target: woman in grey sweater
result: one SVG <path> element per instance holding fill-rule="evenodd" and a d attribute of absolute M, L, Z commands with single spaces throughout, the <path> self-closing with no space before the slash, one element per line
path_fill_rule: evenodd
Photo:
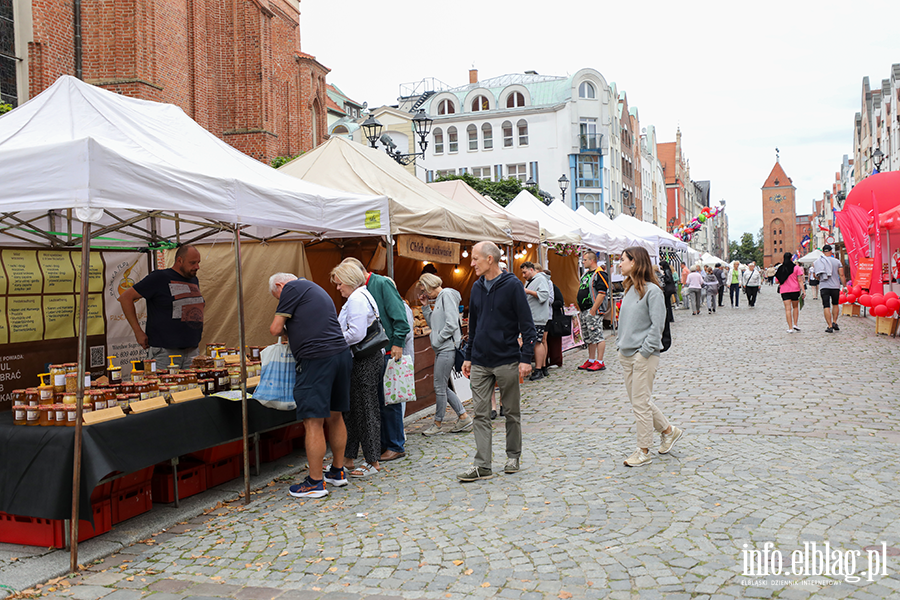
<path fill-rule="evenodd" d="M 461 340 L 461 329 L 458 309 L 461 299 L 460 293 L 451 288 L 442 289 L 442 280 L 435 274 L 425 273 L 418 279 L 425 291 L 418 296 L 423 305 L 423 314 L 431 330 L 430 340 L 435 353 L 434 372 L 434 386 L 436 401 L 436 408 L 433 426 L 423 432 L 426 437 L 443 433 L 442 426 L 448 401 L 458 416 L 457 424 L 451 429 L 452 433 L 471 431 L 474 423 L 472 418 L 468 415 L 454 391 L 449 389 L 448 382 L 455 362 L 456 350 Z M 430 306 L 429 300 L 434 300 L 434 308 Z"/>
<path fill-rule="evenodd" d="M 620 361 L 625 373 L 625 384 L 636 420 L 638 449 L 623 463 L 630 467 L 648 465 L 652 460 L 649 450 L 655 429 L 662 435 L 658 454 L 666 454 L 683 434 L 682 430 L 671 425 L 651 399 L 653 382 L 659 362 L 662 334 L 666 319 L 664 298 L 647 251 L 641 247 L 629 247 L 623 251 L 620 266 L 624 279 L 625 294 L 621 302 L 617 340 Z"/>

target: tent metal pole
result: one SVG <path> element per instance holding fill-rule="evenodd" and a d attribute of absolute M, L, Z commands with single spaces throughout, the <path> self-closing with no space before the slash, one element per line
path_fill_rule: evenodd
<path fill-rule="evenodd" d="M 72 497 L 72 508 L 70 526 L 70 572 L 75 573 L 78 568 L 79 507 L 81 480 L 82 450 L 82 418 L 85 383 L 86 364 L 88 360 L 87 345 L 88 298 L 90 276 L 90 245 L 91 225 L 86 220 L 83 224 L 79 321 L 78 342 L 78 356 L 76 417 L 74 443 L 74 455 Z"/>
<path fill-rule="evenodd" d="M 239 325 L 239 350 L 241 370 L 241 395 L 243 458 L 244 488 L 244 505 L 249 504 L 250 500 L 249 440 L 248 442 L 249 432 L 247 390 L 246 342 L 245 333 L 244 302 L 242 276 L 242 263 L 241 250 L 240 227 L 236 225 L 234 229 L 234 237 L 235 267 L 237 292 Z"/>
<path fill-rule="evenodd" d="M 394 261 L 393 256 L 394 248 L 392 236 L 389 233 L 386 237 L 386 241 L 387 249 L 386 256 L 387 276 L 392 279 L 394 279 Z"/>

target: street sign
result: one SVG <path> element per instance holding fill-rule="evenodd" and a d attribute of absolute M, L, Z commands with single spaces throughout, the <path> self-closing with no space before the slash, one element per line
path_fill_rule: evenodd
<path fill-rule="evenodd" d="M 835 242 L 835 237 L 830 235 L 826 237 L 825 240 L 827 244 L 834 244 Z"/>

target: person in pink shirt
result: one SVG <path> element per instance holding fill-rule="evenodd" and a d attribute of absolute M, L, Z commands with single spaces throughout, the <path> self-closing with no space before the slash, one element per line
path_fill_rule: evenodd
<path fill-rule="evenodd" d="M 784 258 L 775 275 L 779 285 L 779 292 L 784 303 L 786 320 L 788 326 L 787 333 L 800 332 L 799 323 L 799 301 L 801 296 L 805 297 L 804 278 L 804 269 L 793 262 L 791 254 L 786 252 Z"/>

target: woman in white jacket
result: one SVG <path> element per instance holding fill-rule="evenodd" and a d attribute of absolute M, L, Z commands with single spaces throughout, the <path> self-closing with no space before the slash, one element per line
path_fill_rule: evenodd
<path fill-rule="evenodd" d="M 418 279 L 424 291 L 419 295 L 426 321 L 431 329 L 430 340 L 435 353 L 434 372 L 434 387 L 436 404 L 434 422 L 432 426 L 423 432 L 426 437 L 443 433 L 442 425 L 448 401 L 458 416 L 458 420 L 451 433 L 472 431 L 474 421 L 467 413 L 458 397 L 447 385 L 455 362 L 456 350 L 461 340 L 461 330 L 458 307 L 461 300 L 459 292 L 451 288 L 442 288 L 442 280 L 435 274 L 425 273 Z M 434 301 L 433 309 L 428 301 Z"/>

